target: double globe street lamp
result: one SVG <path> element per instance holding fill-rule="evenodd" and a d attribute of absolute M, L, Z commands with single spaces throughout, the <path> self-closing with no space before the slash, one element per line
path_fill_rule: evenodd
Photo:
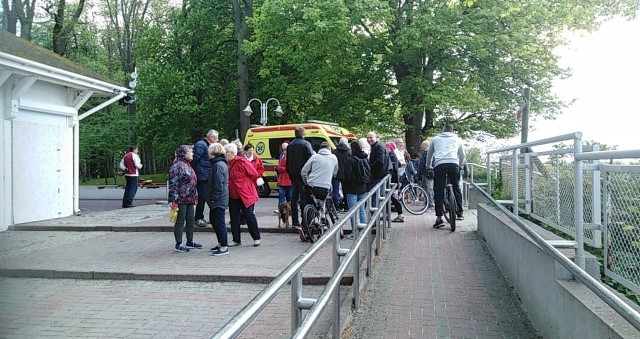
<path fill-rule="evenodd" d="M 267 109 L 269 101 L 275 101 L 278 105 L 275 110 L 276 116 L 281 117 L 284 113 L 279 102 L 276 98 L 269 98 L 265 103 L 256 98 L 252 98 L 248 103 L 246 107 L 243 111 L 248 118 L 253 112 L 250 105 L 254 101 L 260 102 L 260 109 L 261 115 L 260 122 L 263 126 L 266 125 L 268 120 L 267 115 Z"/>

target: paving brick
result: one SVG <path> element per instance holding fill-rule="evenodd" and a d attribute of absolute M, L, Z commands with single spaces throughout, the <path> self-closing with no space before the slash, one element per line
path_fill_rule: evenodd
<path fill-rule="evenodd" d="M 353 317 L 354 338 L 450 338 L 503 337 L 538 338 L 537 334 L 520 305 L 519 301 L 484 247 L 477 237 L 473 211 L 467 211 L 467 220 L 460 222 L 457 231 L 452 234 L 447 228 L 439 230 L 429 227 L 435 220 L 434 215 L 408 216 L 403 228 L 390 228 L 385 246 L 396 251 L 387 251 L 374 270 L 365 291 L 364 303 Z M 522 320 L 524 325 L 515 327 L 499 320 L 515 318 Z M 381 318 L 378 313 L 388 314 Z"/>

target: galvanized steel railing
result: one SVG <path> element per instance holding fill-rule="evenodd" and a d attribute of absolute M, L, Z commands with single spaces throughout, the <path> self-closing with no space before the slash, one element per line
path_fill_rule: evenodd
<path fill-rule="evenodd" d="M 548 254 L 564 267 L 576 278 L 591 290 L 615 310 L 632 325 L 640 331 L 640 314 L 618 297 L 605 286 L 592 277 L 580 267 L 570 260 L 557 249 L 518 218 L 517 214 L 512 213 L 494 199 L 486 192 L 475 183 L 470 184 L 497 208 L 506 215 L 519 227 L 538 245 Z"/>
<path fill-rule="evenodd" d="M 396 188 L 396 184 L 389 183 L 391 178 L 388 174 L 382 181 L 375 186 L 328 231 L 315 243 L 295 260 L 216 333 L 212 338 L 235 338 L 275 297 L 287 284 L 291 283 L 291 332 L 293 338 L 304 338 L 311 330 L 329 301 L 333 300 L 332 321 L 332 338 L 340 338 L 340 281 L 353 261 L 353 274 L 354 278 L 352 287 L 355 308 L 359 306 L 360 274 L 360 248 L 364 243 L 366 247 L 367 276 L 371 273 L 373 243 L 370 239 L 372 229 L 376 225 L 376 255 L 381 253 L 382 239 L 386 238 L 385 228 L 390 226 L 390 204 L 391 192 Z M 317 299 L 305 298 L 302 294 L 302 269 L 320 250 L 326 244 L 331 241 L 333 248 L 333 274 L 322 293 Z M 352 219 L 358 220 L 359 207 L 363 205 L 366 207 L 368 221 L 366 225 L 356 222 L 357 227 L 353 228 L 354 238 L 351 248 L 340 248 L 340 229 Z M 371 197 L 379 191 L 382 195 L 377 195 L 377 207 L 371 207 Z M 303 320 L 302 310 L 310 310 Z M 382 214 L 383 222 L 379 220 Z"/>

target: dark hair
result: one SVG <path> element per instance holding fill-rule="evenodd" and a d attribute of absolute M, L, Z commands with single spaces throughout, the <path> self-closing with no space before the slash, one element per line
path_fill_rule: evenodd
<path fill-rule="evenodd" d="M 248 142 L 250 143 L 248 143 L 243 147 L 244 151 L 248 151 L 250 148 L 254 148 L 255 147 L 251 144 L 253 143 Z"/>
<path fill-rule="evenodd" d="M 133 152 L 134 150 L 138 148 L 138 146 L 136 145 L 131 145 L 129 149 L 129 152 Z"/>
<path fill-rule="evenodd" d="M 327 141 L 323 141 L 320 145 L 320 148 L 330 148 L 330 146 L 328 142 Z"/>
<path fill-rule="evenodd" d="M 358 140 L 355 140 L 350 143 L 351 153 L 352 155 L 356 155 L 358 153 L 362 152 L 362 149 Z"/>
<path fill-rule="evenodd" d="M 295 129 L 295 137 L 304 137 L 304 133 L 305 131 L 304 127 L 300 126 L 296 126 Z"/>
<path fill-rule="evenodd" d="M 444 125 L 442 131 L 445 132 L 453 132 L 453 127 L 452 125 L 447 123 L 447 124 Z"/>

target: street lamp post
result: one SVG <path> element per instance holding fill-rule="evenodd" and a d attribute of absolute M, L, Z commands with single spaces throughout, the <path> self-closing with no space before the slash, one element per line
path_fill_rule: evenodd
<path fill-rule="evenodd" d="M 278 104 L 277 108 L 275 110 L 276 116 L 282 116 L 284 113 L 280 105 L 279 101 L 275 98 L 269 98 L 265 103 L 256 98 L 252 98 L 248 103 L 246 107 L 243 111 L 248 118 L 253 112 L 250 105 L 254 101 L 260 102 L 260 109 L 261 115 L 260 122 L 263 126 L 266 125 L 268 120 L 267 115 L 267 111 L 268 103 L 273 100 Z"/>

